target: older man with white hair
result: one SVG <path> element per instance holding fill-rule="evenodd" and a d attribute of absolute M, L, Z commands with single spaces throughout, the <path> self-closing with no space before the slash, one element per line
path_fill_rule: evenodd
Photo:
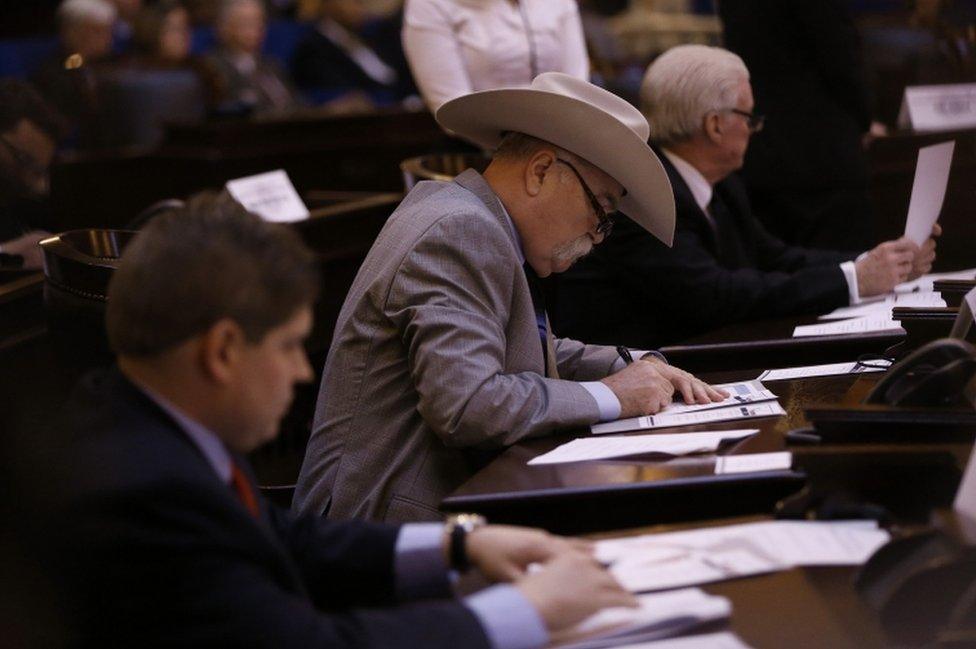
<path fill-rule="evenodd" d="M 584 344 L 552 335 L 538 278 L 564 271 L 608 236 L 616 208 L 624 209 L 650 235 L 670 244 L 674 223 L 674 205 L 665 171 L 646 143 L 648 125 L 640 112 L 619 98 L 576 77 L 554 72 L 537 76 L 531 87 L 482 91 L 454 99 L 437 110 L 440 125 L 496 152 L 484 175 L 470 169 L 451 182 L 420 182 L 391 216 L 360 269 L 340 313 L 324 372 L 312 433 L 295 496 L 297 507 L 338 518 L 363 517 L 396 521 L 437 519 L 439 502 L 500 449 L 524 439 L 607 419 L 656 413 L 678 392 L 685 402 L 707 403 L 726 396 L 657 356 Z"/>
<path fill-rule="evenodd" d="M 612 340 L 640 346 L 658 345 L 678 340 L 734 322 L 789 315 L 823 312 L 891 291 L 895 285 L 929 271 L 935 256 L 934 238 L 920 247 L 906 238 L 886 242 L 863 254 L 790 247 L 767 232 L 753 214 L 745 189 L 735 173 L 742 165 L 751 135 L 763 127 L 763 117 L 756 113 L 748 71 L 739 56 L 719 48 L 691 45 L 670 49 L 648 68 L 641 89 L 642 108 L 650 124 L 650 141 L 660 154 L 674 190 L 677 213 L 674 247 L 663 246 L 630 220 L 623 219 L 614 236 L 589 259 L 560 280 L 555 324 L 568 334 L 600 342 Z M 941 231 L 936 224 L 933 237 Z"/>

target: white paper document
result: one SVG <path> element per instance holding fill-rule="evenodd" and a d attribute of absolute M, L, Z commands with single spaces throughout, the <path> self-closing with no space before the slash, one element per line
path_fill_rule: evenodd
<path fill-rule="evenodd" d="M 905 89 L 897 120 L 899 128 L 925 132 L 947 131 L 972 127 L 976 122 L 976 84 L 965 83 L 963 84 L 948 84 L 909 86 Z"/>
<path fill-rule="evenodd" d="M 940 293 L 933 291 L 922 291 L 913 293 L 893 294 L 883 299 L 852 306 L 841 307 L 827 314 L 819 316 L 819 320 L 837 320 L 860 317 L 890 315 L 893 308 L 898 307 L 945 307 L 946 304 Z"/>
<path fill-rule="evenodd" d="M 588 618 L 568 632 L 558 633 L 552 638 L 552 646 L 568 649 L 595 649 L 603 647 L 619 647 L 622 642 L 636 642 L 667 638 L 687 631 L 703 623 L 726 619 L 730 616 L 732 608 L 728 598 L 708 594 L 696 587 L 663 593 L 647 594 L 638 597 L 639 606 L 635 608 L 624 607 L 604 609 Z"/>
<path fill-rule="evenodd" d="M 955 142 L 950 141 L 924 147 L 919 150 L 905 230 L 905 236 L 920 246 L 929 238 L 933 225 L 937 221 L 942 208 L 951 166 Z"/>
<path fill-rule="evenodd" d="M 792 337 L 802 337 L 870 333 L 897 330 L 902 328 L 891 316 L 890 312 L 885 315 L 876 315 L 830 322 L 819 324 L 803 325 L 795 327 Z"/>
<path fill-rule="evenodd" d="M 856 362 L 848 362 L 766 370 L 758 376 L 756 380 L 765 381 L 791 380 L 795 379 L 872 372 L 883 372 L 891 363 L 885 359 L 871 360 L 870 365 L 863 365 Z"/>
<path fill-rule="evenodd" d="M 752 649 L 733 633 L 727 632 L 706 633 L 635 644 L 618 645 L 616 649 Z"/>
<path fill-rule="evenodd" d="M 611 571 L 624 587 L 635 593 L 703 584 L 721 580 L 804 566 L 861 565 L 879 548 L 889 540 L 889 534 L 872 521 L 764 521 L 760 522 L 605 540 L 596 542 L 596 557 L 609 566 Z"/>
<path fill-rule="evenodd" d="M 716 460 L 715 474 L 749 473 L 766 471 L 787 470 L 792 467 L 792 454 L 788 452 L 773 452 L 766 453 L 719 456 Z"/>
<path fill-rule="evenodd" d="M 562 445 L 529 461 L 528 465 L 542 465 L 629 457 L 655 454 L 672 456 L 716 451 L 723 440 L 741 439 L 757 433 L 760 429 L 746 429 L 675 434 L 661 434 L 580 438 Z"/>
<path fill-rule="evenodd" d="M 722 384 L 718 384 L 713 387 L 722 389 L 729 393 L 728 397 L 721 401 L 704 404 L 686 404 L 682 402 L 676 402 L 663 409 L 659 415 L 670 415 L 708 410 L 743 404 L 774 400 L 778 397 L 768 390 L 757 380 Z"/>
<path fill-rule="evenodd" d="M 605 434 L 680 426 L 710 424 L 727 421 L 766 417 L 781 416 L 786 414 L 777 401 L 756 403 L 698 411 L 672 414 L 664 413 L 639 417 L 622 419 L 616 421 L 591 425 L 591 431 L 595 434 Z"/>
<path fill-rule="evenodd" d="M 898 294 L 913 292 L 923 292 L 932 291 L 935 280 L 952 279 L 976 279 L 976 268 L 972 268 L 958 271 L 928 274 L 911 281 L 900 284 L 895 287 L 894 292 Z"/>
<path fill-rule="evenodd" d="M 248 210 L 271 222 L 291 222 L 308 219 L 309 211 L 301 199 L 285 171 L 281 169 L 274 171 L 228 181 L 225 189 Z"/>

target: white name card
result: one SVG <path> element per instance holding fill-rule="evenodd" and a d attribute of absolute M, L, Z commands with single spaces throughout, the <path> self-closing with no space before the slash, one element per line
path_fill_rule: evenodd
<path fill-rule="evenodd" d="M 918 131 L 945 131 L 976 126 L 976 84 L 943 84 L 945 85 L 911 86 L 906 88 L 898 119 L 898 127 Z"/>
<path fill-rule="evenodd" d="M 293 222 L 309 218 L 309 211 L 301 199 L 286 172 L 280 169 L 274 171 L 232 180 L 226 184 L 227 191 L 248 210 L 271 222 Z"/>

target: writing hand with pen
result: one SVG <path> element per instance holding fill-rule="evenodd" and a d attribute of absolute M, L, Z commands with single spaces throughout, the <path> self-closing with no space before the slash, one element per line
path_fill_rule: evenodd
<path fill-rule="evenodd" d="M 601 380 L 612 390 L 620 402 L 622 418 L 654 414 L 659 412 L 671 403 L 676 392 L 680 395 L 686 404 L 705 404 L 724 400 L 729 396 L 727 392 L 713 387 L 685 371 L 670 365 L 658 356 L 649 355 L 634 361 L 626 348 L 617 348 L 626 365 L 623 369 Z"/>

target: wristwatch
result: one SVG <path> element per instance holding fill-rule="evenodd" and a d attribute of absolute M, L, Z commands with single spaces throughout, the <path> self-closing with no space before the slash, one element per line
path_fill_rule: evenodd
<path fill-rule="evenodd" d="M 475 530 L 488 524 L 486 520 L 482 515 L 466 513 L 450 515 L 446 522 L 446 529 L 449 536 L 449 560 L 451 569 L 461 572 L 466 572 L 470 567 L 466 549 L 466 536 Z"/>

